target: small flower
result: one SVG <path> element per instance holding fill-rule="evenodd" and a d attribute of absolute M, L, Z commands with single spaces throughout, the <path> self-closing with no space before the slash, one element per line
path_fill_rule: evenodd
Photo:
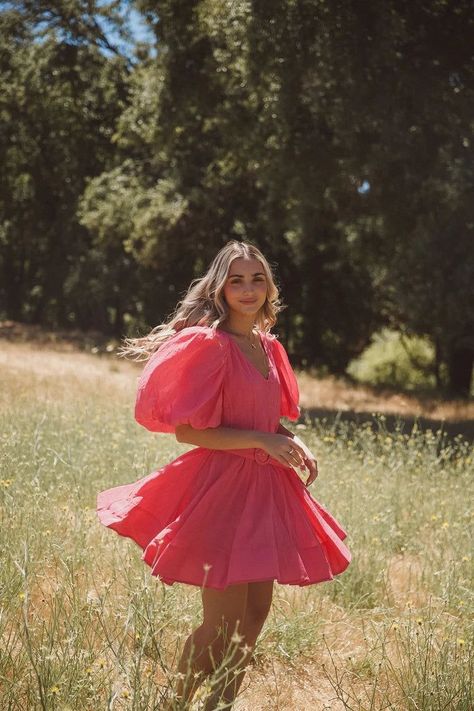
<path fill-rule="evenodd" d="M 56 685 L 54 686 L 52 686 L 49 690 L 50 693 L 54 695 L 58 695 L 60 691 L 59 687 Z"/>
<path fill-rule="evenodd" d="M 121 694 L 121 697 L 124 698 L 129 698 L 130 696 L 130 692 L 126 689 L 124 689 Z"/>
<path fill-rule="evenodd" d="M 467 556 L 463 556 L 461 560 L 464 562 L 468 562 L 469 561 L 469 557 Z"/>
<path fill-rule="evenodd" d="M 236 632 L 235 631 L 231 638 L 231 641 L 238 644 L 239 643 L 244 639 L 243 636 Z"/>
<path fill-rule="evenodd" d="M 90 676 L 93 672 L 92 668 L 88 667 L 85 671 L 86 671 L 86 674 Z"/>
<path fill-rule="evenodd" d="M 99 667 L 99 668 L 103 669 L 105 666 L 105 660 L 102 658 L 100 658 L 97 663 Z"/>
<path fill-rule="evenodd" d="M 25 595 L 26 596 L 24 592 L 20 592 L 18 595 L 19 599 L 21 600 L 25 599 Z"/>
<path fill-rule="evenodd" d="M 398 630 L 398 626 L 397 624 L 393 624 L 392 628 L 394 631 Z"/>
<path fill-rule="evenodd" d="M 459 638 L 458 637 L 457 642 L 459 646 L 464 646 L 465 644 L 465 640 L 463 638 Z"/>
<path fill-rule="evenodd" d="M 450 524 L 449 523 L 448 521 L 444 521 L 441 525 L 442 528 L 444 529 L 448 528 Z"/>
<path fill-rule="evenodd" d="M 421 626 L 423 624 L 423 620 L 421 618 L 417 618 L 416 623 L 417 621 L 417 624 Z"/>

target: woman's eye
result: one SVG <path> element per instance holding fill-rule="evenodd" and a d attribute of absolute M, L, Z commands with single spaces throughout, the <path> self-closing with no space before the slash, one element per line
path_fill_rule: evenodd
<path fill-rule="evenodd" d="M 241 281 L 239 280 L 236 280 L 229 282 L 234 285 L 237 284 L 241 283 Z M 266 281 L 262 278 L 257 278 L 253 280 L 257 282 L 261 282 Z"/>

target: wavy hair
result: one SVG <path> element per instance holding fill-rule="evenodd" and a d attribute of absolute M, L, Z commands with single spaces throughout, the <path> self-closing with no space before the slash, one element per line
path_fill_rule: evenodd
<path fill-rule="evenodd" d="M 118 352 L 119 357 L 133 357 L 137 361 L 147 360 L 169 337 L 184 328 L 197 325 L 210 327 L 215 329 L 224 322 L 230 312 L 224 297 L 223 291 L 232 261 L 237 258 L 254 258 L 260 261 L 267 281 L 267 298 L 255 317 L 255 325 L 259 330 L 268 332 L 276 322 L 278 312 L 287 307 L 281 303 L 270 264 L 259 249 L 254 245 L 243 241 L 231 240 L 216 254 L 204 275 L 192 281 L 185 295 L 178 303 L 173 312 L 166 321 L 156 326 L 145 336 L 136 338 L 125 338 Z"/>

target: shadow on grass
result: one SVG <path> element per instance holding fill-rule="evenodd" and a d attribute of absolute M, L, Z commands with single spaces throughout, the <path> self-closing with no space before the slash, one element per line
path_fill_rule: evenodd
<path fill-rule="evenodd" d="M 411 416 L 398 413 L 388 413 L 381 411 L 364 412 L 336 410 L 325 408 L 307 408 L 301 407 L 301 422 L 307 419 L 312 423 L 325 419 L 329 425 L 336 425 L 342 423 L 350 423 L 354 425 L 361 425 L 366 422 L 370 423 L 374 431 L 386 430 L 388 432 L 395 432 L 397 429 L 406 434 L 410 433 L 416 424 L 418 430 L 424 432 L 431 430 L 435 433 L 441 429 L 443 440 L 445 437 L 453 439 L 460 434 L 468 443 L 474 442 L 474 420 L 448 420 L 429 418 L 425 416 Z M 381 424 L 378 415 L 383 415 L 385 419 Z"/>

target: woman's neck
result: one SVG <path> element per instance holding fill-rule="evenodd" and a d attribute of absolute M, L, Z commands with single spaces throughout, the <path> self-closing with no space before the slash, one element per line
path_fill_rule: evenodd
<path fill-rule="evenodd" d="M 254 327 L 254 318 L 244 318 L 237 316 L 228 316 L 226 320 L 223 324 L 224 329 L 232 332 L 237 335 L 247 336 L 251 335 Z"/>

